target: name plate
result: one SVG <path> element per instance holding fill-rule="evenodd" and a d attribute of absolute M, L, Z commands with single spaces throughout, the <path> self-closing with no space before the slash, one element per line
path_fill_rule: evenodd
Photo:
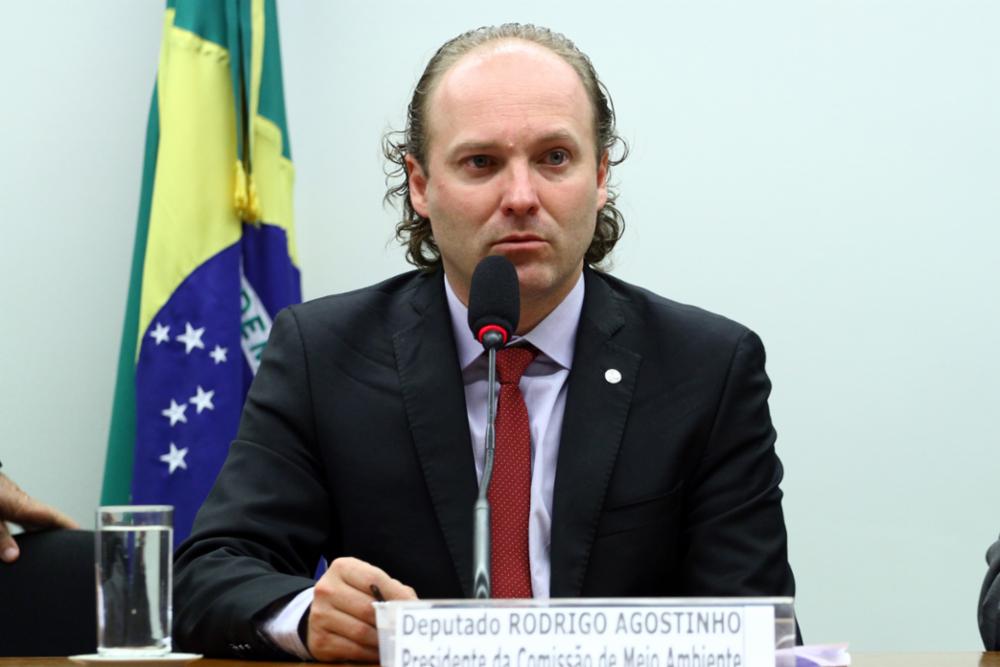
<path fill-rule="evenodd" d="M 774 667 L 777 623 L 773 604 L 742 604 L 739 598 L 708 604 L 644 604 L 634 599 L 608 604 L 587 604 L 583 601 L 512 602 L 504 601 L 467 601 L 448 603 L 401 602 L 376 604 L 381 659 L 386 667 Z"/>

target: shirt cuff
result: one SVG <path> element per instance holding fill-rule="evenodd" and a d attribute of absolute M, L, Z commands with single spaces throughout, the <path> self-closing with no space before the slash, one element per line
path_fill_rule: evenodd
<path fill-rule="evenodd" d="M 263 627 L 263 632 L 268 639 L 281 649 L 303 660 L 309 660 L 313 659 L 299 636 L 298 627 L 300 620 L 310 607 L 314 596 L 314 588 L 311 587 L 302 591 L 270 617 L 264 620 Z"/>

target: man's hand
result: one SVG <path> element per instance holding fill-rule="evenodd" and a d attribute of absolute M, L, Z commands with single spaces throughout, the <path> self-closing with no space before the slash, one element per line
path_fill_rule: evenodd
<path fill-rule="evenodd" d="M 26 529 L 55 528 L 79 528 L 74 521 L 59 511 L 32 498 L 1 472 L 0 475 L 0 560 L 10 563 L 19 557 L 19 549 L 5 522 L 11 521 L 20 525 Z"/>
<path fill-rule="evenodd" d="M 382 570 L 366 562 L 353 558 L 340 558 L 333 561 L 316 585 L 308 619 L 307 647 L 312 656 L 320 661 L 378 662 L 379 656 L 371 585 L 376 586 L 386 600 L 413 600 L 418 598 L 413 589 L 392 578 Z"/>

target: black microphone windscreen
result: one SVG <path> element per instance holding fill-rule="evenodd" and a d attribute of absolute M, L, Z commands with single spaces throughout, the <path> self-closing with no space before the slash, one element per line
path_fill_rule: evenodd
<path fill-rule="evenodd" d="M 508 259 L 502 256 L 488 256 L 479 262 L 472 276 L 469 298 L 468 323 L 475 337 L 482 342 L 483 328 L 491 325 L 501 327 L 506 334 L 504 340 L 508 340 L 516 331 L 520 314 L 519 287 L 516 269 Z"/>

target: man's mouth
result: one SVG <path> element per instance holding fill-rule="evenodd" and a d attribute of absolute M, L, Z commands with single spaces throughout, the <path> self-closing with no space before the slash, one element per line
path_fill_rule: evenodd
<path fill-rule="evenodd" d="M 519 251 L 535 249 L 545 245 L 546 241 L 540 236 L 532 234 L 512 234 L 504 237 L 493 244 L 493 249 L 501 251 Z"/>

